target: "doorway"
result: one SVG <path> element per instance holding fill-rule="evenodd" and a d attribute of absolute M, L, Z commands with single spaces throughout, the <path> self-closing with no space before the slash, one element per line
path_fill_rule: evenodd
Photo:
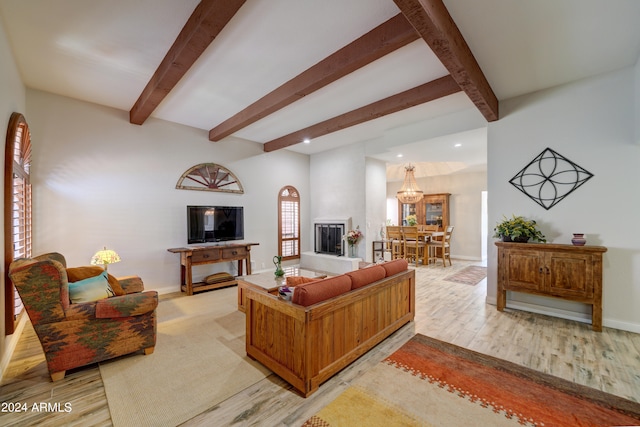
<path fill-rule="evenodd" d="M 481 230 L 481 258 L 483 265 L 486 265 L 488 256 L 487 254 L 488 250 L 488 230 L 489 232 L 488 223 L 488 202 L 487 204 L 488 195 L 487 191 L 481 191 L 481 225 L 480 223 Z"/>

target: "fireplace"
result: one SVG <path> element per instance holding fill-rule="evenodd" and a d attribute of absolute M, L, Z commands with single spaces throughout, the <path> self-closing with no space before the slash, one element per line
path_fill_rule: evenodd
<path fill-rule="evenodd" d="M 340 256 L 344 255 L 342 240 L 345 233 L 345 229 L 344 224 L 333 223 L 335 224 L 324 223 L 322 224 L 315 224 L 315 253 L 334 255 Z"/>
<path fill-rule="evenodd" d="M 343 239 L 346 233 L 351 227 L 351 218 L 318 218 L 313 221 L 314 246 L 313 251 L 301 253 L 300 264 L 301 268 L 324 272 L 334 275 L 342 274 L 359 269 L 361 259 L 348 257 L 346 251 L 346 241 Z"/>

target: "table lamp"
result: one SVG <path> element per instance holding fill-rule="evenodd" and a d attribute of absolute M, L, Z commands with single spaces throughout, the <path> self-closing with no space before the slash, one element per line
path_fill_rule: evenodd
<path fill-rule="evenodd" d="M 102 265 L 105 271 L 107 270 L 108 264 L 115 263 L 121 261 L 120 257 L 114 250 L 108 250 L 105 246 L 104 249 L 99 251 L 95 253 L 91 259 L 91 265 Z"/>

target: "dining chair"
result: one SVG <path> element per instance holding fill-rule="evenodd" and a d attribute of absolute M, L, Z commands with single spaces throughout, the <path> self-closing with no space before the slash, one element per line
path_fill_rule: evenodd
<path fill-rule="evenodd" d="M 441 240 L 434 240 L 427 243 L 428 255 L 428 260 L 429 264 L 433 259 L 435 265 L 438 259 L 442 259 L 443 267 L 446 267 L 446 260 L 449 259 L 449 265 L 452 265 L 450 254 L 450 248 L 451 238 L 454 227 L 449 225 L 444 232 Z"/>
<path fill-rule="evenodd" d="M 423 240 L 422 240 L 417 226 L 407 226 L 402 228 L 404 254 L 404 258 L 409 262 L 413 262 L 417 268 L 419 262 L 422 261 L 425 266 L 428 259 L 425 255 L 426 246 Z"/>
<path fill-rule="evenodd" d="M 419 226 L 418 230 L 421 234 L 425 243 L 427 243 L 433 240 L 433 233 L 437 233 L 439 229 L 439 225 L 422 225 L 420 226 Z"/>
<path fill-rule="evenodd" d="M 391 257 L 393 260 L 403 258 L 403 254 L 402 233 L 400 226 L 386 226 L 387 250 L 391 253 Z"/>

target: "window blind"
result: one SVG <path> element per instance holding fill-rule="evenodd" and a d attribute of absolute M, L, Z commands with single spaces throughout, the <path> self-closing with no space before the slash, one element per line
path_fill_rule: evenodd
<path fill-rule="evenodd" d="M 9 265 L 13 260 L 24 257 L 31 257 L 32 239 L 32 194 L 30 180 L 31 142 L 31 135 L 26 121 L 20 113 L 13 113 L 10 120 L 7 135 L 5 154 L 5 211 L 5 275 L 8 271 Z M 5 276 L 6 297 L 5 306 L 6 314 L 5 318 L 6 334 L 13 333 L 15 318 L 23 311 L 23 305 L 18 293 L 7 276 Z"/>
<path fill-rule="evenodd" d="M 300 220 L 299 216 L 300 212 L 300 207 L 298 193 L 293 187 L 286 187 L 280 192 L 279 203 L 279 232 L 280 254 L 284 259 L 299 258 L 300 238 Z"/>

